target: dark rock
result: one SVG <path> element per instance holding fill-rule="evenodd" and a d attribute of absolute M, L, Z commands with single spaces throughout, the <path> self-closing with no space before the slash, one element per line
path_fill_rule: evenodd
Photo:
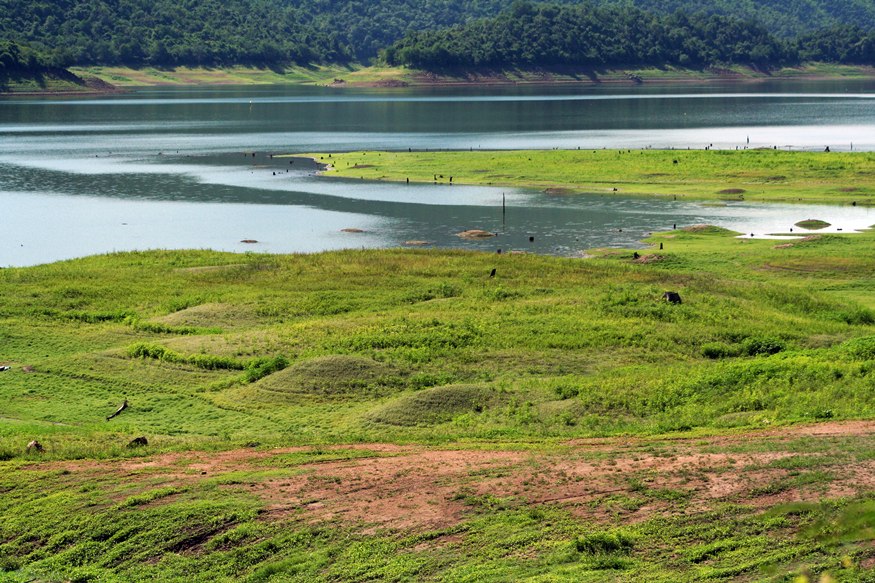
<path fill-rule="evenodd" d="M 127 445 L 128 448 L 140 447 L 148 445 L 148 441 L 145 436 L 141 436 L 133 439 Z"/>
<path fill-rule="evenodd" d="M 663 299 L 670 303 L 677 304 L 683 303 L 679 293 L 672 291 L 666 291 L 663 295 Z"/>

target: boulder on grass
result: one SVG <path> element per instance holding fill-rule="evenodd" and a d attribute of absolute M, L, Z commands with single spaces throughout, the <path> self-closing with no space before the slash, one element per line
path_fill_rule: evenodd
<path fill-rule="evenodd" d="M 672 291 L 666 291 L 663 295 L 663 299 L 670 303 L 675 304 L 681 304 L 682 302 L 680 294 L 676 292 Z"/>
<path fill-rule="evenodd" d="M 141 436 L 133 439 L 127 445 L 128 448 L 132 448 L 146 446 L 148 445 L 148 441 L 145 436 Z"/>

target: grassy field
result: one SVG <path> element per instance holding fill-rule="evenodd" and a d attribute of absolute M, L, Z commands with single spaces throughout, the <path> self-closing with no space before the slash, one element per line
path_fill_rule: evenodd
<path fill-rule="evenodd" d="M 792 242 L 737 239 L 722 229 L 695 227 L 653 236 L 653 251 L 596 250 L 591 260 L 419 250 L 346 251 L 307 255 L 240 255 L 203 251 L 165 251 L 113 254 L 41 266 L 0 270 L 0 363 L 11 367 L 0 375 L 0 581 L 367 581 L 529 581 L 871 580 L 874 561 L 875 412 L 875 233 L 812 236 Z M 682 304 L 664 302 L 664 291 L 678 291 Z M 129 407 L 111 420 L 105 419 L 126 399 Z M 45 451 L 25 451 L 35 438 Z M 130 446 L 141 435 L 149 445 Z"/>
<path fill-rule="evenodd" d="M 465 152 L 362 152 L 309 154 L 318 161 L 330 165 L 327 175 L 375 180 L 497 185 L 536 188 L 559 195 L 581 193 L 663 196 L 668 197 L 723 200 L 747 200 L 797 202 L 827 202 L 864 205 L 873 205 L 875 193 L 875 154 L 842 152 L 791 152 L 779 150 L 573 150 L 479 151 Z"/>

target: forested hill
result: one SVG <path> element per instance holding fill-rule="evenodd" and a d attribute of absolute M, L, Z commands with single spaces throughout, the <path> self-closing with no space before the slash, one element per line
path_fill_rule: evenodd
<path fill-rule="evenodd" d="M 721 63 L 780 64 L 790 57 L 784 45 L 758 25 L 716 15 L 688 17 L 679 12 L 669 17 L 655 15 L 633 8 L 517 4 L 497 17 L 446 30 L 412 34 L 386 51 L 388 62 L 427 68 L 444 68 L 471 65 L 476 67 L 581 65 L 590 67 L 651 64 L 656 65 L 706 66 Z"/>
<path fill-rule="evenodd" d="M 496 14 L 510 3 L 506 0 L 373 0 L 0 0 L 0 38 L 29 46 L 53 65 L 121 64 L 132 65 L 212 65 L 366 61 L 410 31 L 440 28 L 465 22 L 469 19 Z"/>
<path fill-rule="evenodd" d="M 15 42 L 21 54 L 36 55 L 41 66 L 106 64 L 174 66 L 179 65 L 209 66 L 243 64 L 264 66 L 294 63 L 368 61 L 407 35 L 411 35 L 394 50 L 394 56 L 424 38 L 439 39 L 441 35 L 478 34 L 484 21 L 512 11 L 514 0 L 23 0 L 0 0 L 0 41 Z M 591 0 L 582 4 L 577 0 L 555 0 L 585 12 L 593 6 L 611 6 L 620 14 L 637 14 L 635 7 L 658 16 L 644 15 L 647 26 L 654 17 L 662 21 L 679 10 L 696 26 L 703 21 L 702 15 L 726 16 L 709 22 L 728 23 L 731 30 L 739 31 L 737 21 L 757 22 L 784 44 L 802 34 L 819 34 L 812 55 L 865 50 L 858 47 L 849 50 L 847 42 L 835 49 L 835 38 L 864 39 L 863 31 L 875 30 L 875 3 L 870 0 Z M 423 37 L 418 33 L 450 29 L 454 31 Z M 743 32 L 759 38 L 762 31 L 753 27 Z M 759 47 L 768 50 L 773 41 L 758 42 Z M 696 61 L 696 49 L 685 53 Z M 743 52 L 753 48 L 735 47 Z"/>
<path fill-rule="evenodd" d="M 609 4 L 630 5 L 658 14 L 669 15 L 679 11 L 689 14 L 716 14 L 759 23 L 772 33 L 784 38 L 792 38 L 819 30 L 830 29 L 839 26 L 855 25 L 865 29 L 875 29 L 875 3 L 871 0 L 625 0 L 598 0 L 597 3 L 603 5 Z"/>
<path fill-rule="evenodd" d="M 387 62 L 427 69 L 469 67 L 534 67 L 565 65 L 603 67 L 678 65 L 684 67 L 700 67 L 739 64 L 767 67 L 813 60 L 859 64 L 875 64 L 875 33 L 851 26 L 838 27 L 790 40 L 781 39 L 757 23 L 719 15 L 675 13 L 661 16 L 631 7 L 516 3 L 498 16 L 443 30 L 412 33 L 385 51 Z"/>

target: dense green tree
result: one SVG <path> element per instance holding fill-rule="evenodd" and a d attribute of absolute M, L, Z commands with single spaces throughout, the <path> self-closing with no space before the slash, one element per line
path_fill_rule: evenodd
<path fill-rule="evenodd" d="M 857 27 L 835 27 L 804 36 L 797 40 L 797 45 L 800 58 L 808 60 L 857 64 L 875 64 L 875 31 L 867 31 Z"/>
<path fill-rule="evenodd" d="M 31 72 L 45 70 L 47 67 L 46 59 L 41 55 L 27 46 L 23 46 L 15 42 L 6 40 L 0 40 L 0 76 L 4 76 L 12 73 Z"/>
<path fill-rule="evenodd" d="M 101 65 L 268 65 L 315 62 L 367 62 L 384 49 L 389 61 L 434 66 L 491 66 L 514 63 L 523 65 L 572 63 L 594 65 L 643 63 L 692 65 L 739 62 L 773 64 L 799 58 L 854 63 L 873 63 L 871 30 L 875 29 L 875 4 L 870 0 L 590 0 L 555 0 L 549 5 L 499 0 L 199 0 L 0 0 L 0 40 L 15 43 L 19 54 L 34 55 L 33 66 Z M 6 49 L 8 63 L 13 61 L 12 52 Z M 22 67 L 20 55 L 15 57 L 16 67 Z"/>
<path fill-rule="evenodd" d="M 660 17 L 630 6 L 611 6 L 536 4 L 516 2 L 510 9 L 494 18 L 480 20 L 445 30 L 412 33 L 385 51 L 385 58 L 392 63 L 400 63 L 422 68 L 573 65 L 586 67 L 675 64 L 685 66 L 702 66 L 739 63 L 767 66 L 795 60 L 796 55 L 785 42 L 779 40 L 757 24 L 719 15 L 688 15 L 681 13 Z"/>

